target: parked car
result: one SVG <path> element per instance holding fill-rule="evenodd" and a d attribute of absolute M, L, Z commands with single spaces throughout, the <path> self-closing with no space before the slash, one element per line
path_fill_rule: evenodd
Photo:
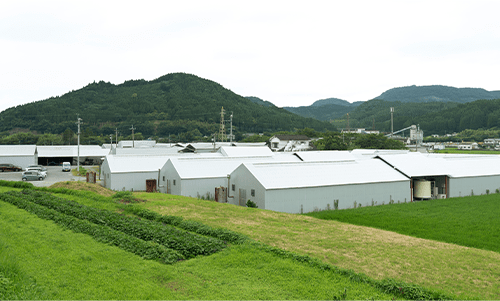
<path fill-rule="evenodd" d="M 62 170 L 63 172 L 67 171 L 71 171 L 71 163 L 69 162 L 63 162 L 62 166 Z"/>
<path fill-rule="evenodd" d="M 10 171 L 20 171 L 23 169 L 19 167 L 12 164 L 0 164 L 0 170 L 1 172 Z"/>
<path fill-rule="evenodd" d="M 28 171 L 36 171 L 41 172 L 39 173 L 43 176 L 44 180 L 47 176 L 47 172 L 46 169 L 44 170 L 40 167 L 29 167 L 25 170 Z"/>
<path fill-rule="evenodd" d="M 24 171 L 22 175 L 22 179 L 23 181 L 34 180 L 38 180 L 42 181 L 44 178 L 40 171 L 35 170 L 31 170 L 29 171 Z"/>
<path fill-rule="evenodd" d="M 34 168 L 39 168 L 42 170 L 40 171 L 44 171 L 47 172 L 47 168 L 41 165 L 29 165 L 26 169 L 26 170 Z"/>

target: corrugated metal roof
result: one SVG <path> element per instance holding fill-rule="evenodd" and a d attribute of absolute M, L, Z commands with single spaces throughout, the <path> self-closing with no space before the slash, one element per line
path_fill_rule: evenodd
<path fill-rule="evenodd" d="M 492 155 L 449 155 L 410 153 L 405 155 L 381 155 L 380 158 L 404 173 L 411 177 L 435 176 L 440 175 L 446 175 L 452 177 L 466 177 L 479 176 L 500 175 L 500 156 Z"/>
<path fill-rule="evenodd" d="M 263 156 L 272 156 L 273 152 L 267 146 L 253 147 L 242 147 L 226 146 L 222 146 L 219 150 L 220 153 L 227 157 L 240 157 Z"/>
<path fill-rule="evenodd" d="M 255 147 L 266 146 L 267 143 L 265 142 L 234 142 L 232 143 L 234 146 L 241 147 Z"/>
<path fill-rule="evenodd" d="M 177 146 L 174 146 L 170 147 L 152 147 L 146 148 L 148 147 L 128 148 L 116 148 L 116 154 L 119 155 L 158 155 L 156 156 L 166 155 L 177 154 L 182 148 Z"/>
<path fill-rule="evenodd" d="M 78 157 L 78 145 L 68 145 L 66 146 L 37 146 L 39 157 Z M 104 149 L 98 145 L 80 145 L 80 148 L 79 152 L 81 157 L 103 157 L 109 153 L 109 149 Z"/>
<path fill-rule="evenodd" d="M 169 158 L 168 156 L 131 156 L 111 155 L 107 155 L 105 160 L 109 166 L 111 173 L 120 173 L 143 172 L 148 172 L 157 171 L 162 168 Z"/>
<path fill-rule="evenodd" d="M 235 169 L 244 162 L 297 162 L 300 160 L 293 156 L 269 156 L 267 157 L 224 157 L 216 158 L 198 157 L 200 158 L 187 157 L 171 158 L 170 160 L 181 178 L 185 179 L 200 178 L 205 178 L 224 177 L 231 173 Z"/>
<path fill-rule="evenodd" d="M 349 160 L 347 161 L 325 162 L 318 162 L 278 163 L 274 164 L 258 163 L 252 164 L 248 163 L 244 163 L 244 165 L 266 189 L 277 189 L 327 186 L 385 182 L 409 181 L 407 178 L 380 160 L 363 160 L 359 161 Z"/>
<path fill-rule="evenodd" d="M 118 142 L 118 148 L 130 148 L 134 146 L 135 147 L 154 147 L 156 143 L 156 141 L 154 140 L 134 140 L 136 141 L 130 140 L 122 140 Z"/>
<path fill-rule="evenodd" d="M 299 152 L 293 153 L 303 161 L 306 162 L 329 161 L 333 161 L 354 160 L 355 156 L 348 151 L 308 151 L 304 152 Z"/>
<path fill-rule="evenodd" d="M 34 156 L 37 149 L 37 145 L 0 145 L 0 156 Z"/>

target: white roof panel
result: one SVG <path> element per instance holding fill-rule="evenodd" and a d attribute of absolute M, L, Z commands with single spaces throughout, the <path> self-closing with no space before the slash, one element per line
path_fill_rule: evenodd
<path fill-rule="evenodd" d="M 78 145 L 68 145 L 66 146 L 37 146 L 39 157 L 78 157 Z M 109 153 L 109 149 L 105 149 L 98 145 L 80 145 L 79 152 L 81 157 L 101 157 L 106 155 Z"/>
<path fill-rule="evenodd" d="M 107 155 L 105 160 L 106 160 L 109 166 L 111 173 L 118 173 L 141 172 L 148 172 L 157 171 L 162 168 L 169 158 L 168 156 L 129 156 L 111 155 Z"/>
<path fill-rule="evenodd" d="M 349 161 L 323 162 L 273 163 L 275 164 L 258 163 L 252 164 L 244 163 L 245 166 L 266 189 L 279 189 L 292 188 L 315 187 L 369 183 L 386 182 L 409 181 L 409 179 L 380 160 L 366 160 L 356 161 L 353 160 Z"/>
<path fill-rule="evenodd" d="M 237 168 L 241 164 L 244 162 L 297 162 L 300 160 L 294 156 L 270 156 L 266 157 L 228 157 L 212 158 L 202 157 L 196 158 L 190 157 L 172 158 L 170 159 L 180 177 L 184 179 L 201 178 L 225 177 Z"/>
<path fill-rule="evenodd" d="M 231 157 L 241 157 L 264 156 L 271 156 L 274 154 L 273 153 L 270 148 L 266 146 L 254 147 L 242 147 L 226 146 L 222 146 L 219 150 L 224 156 Z"/>
<path fill-rule="evenodd" d="M 427 176 L 446 175 L 452 177 L 466 177 L 479 176 L 500 175 L 500 156 L 494 155 L 448 155 L 432 154 L 411 153 L 404 155 L 381 155 L 380 158 L 407 175 L 411 177 L 420 177 Z"/>
<path fill-rule="evenodd" d="M 337 161 L 354 160 L 355 156 L 348 151 L 309 151 L 305 152 L 297 152 L 294 154 L 305 162 L 310 162 L 331 161 Z"/>
<path fill-rule="evenodd" d="M 0 145 L 0 156 L 34 156 L 37 149 L 37 145 Z"/>

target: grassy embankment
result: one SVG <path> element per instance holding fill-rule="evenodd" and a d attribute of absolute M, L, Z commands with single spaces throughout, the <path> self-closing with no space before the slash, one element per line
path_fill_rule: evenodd
<path fill-rule="evenodd" d="M 499 280 L 500 262 L 500 253 L 404 235 L 384 230 L 349 224 L 331 220 L 322 220 L 302 215 L 296 215 L 208 202 L 201 202 L 193 199 L 170 195 L 138 193 L 134 195 L 149 201 L 138 205 L 163 214 L 176 215 L 202 222 L 208 225 L 222 227 L 241 233 L 261 242 L 300 254 L 305 254 L 341 268 L 352 269 L 356 272 L 365 274 L 376 279 L 392 278 L 457 295 L 461 299 L 471 298 L 492 299 L 500 299 L 500 284 Z M 445 227 L 456 227 L 445 219 L 437 219 Z M 383 208 L 403 208 L 405 204 L 378 206 Z M 439 217 L 439 212 L 432 213 Z M 458 199 L 448 199 L 452 202 Z"/>
<path fill-rule="evenodd" d="M 133 193 L 137 198 L 149 200 L 132 205 L 165 214 L 179 216 L 215 227 L 222 227 L 242 233 L 261 242 L 300 254 L 308 255 L 329 264 L 363 273 L 375 279 L 392 278 L 446 292 L 463 298 L 499 299 L 500 253 L 412 237 L 377 229 L 347 224 L 335 221 L 241 207 L 175 196 L 159 194 Z M 317 268 L 308 274 L 295 260 L 285 267 L 284 259 L 247 245 L 230 247 L 219 253 L 206 257 L 194 259 L 161 268 L 150 268 L 160 263 L 138 259 L 141 265 L 146 265 L 152 270 L 150 274 L 131 268 L 120 268 L 127 265 L 117 263 L 104 269 L 106 273 L 116 273 L 117 277 L 105 277 L 105 283 L 95 283 L 100 288 L 114 293 L 113 298 L 129 298 L 142 299 L 147 297 L 169 299 L 243 298 L 250 299 L 331 299 L 335 295 L 342 298 L 343 289 L 347 288 L 347 299 L 367 298 L 353 293 L 364 289 L 353 288 L 352 283 L 343 284 L 331 278 L 331 273 L 318 274 Z M 59 277 L 58 269 L 49 277 L 41 274 L 51 262 L 78 262 L 77 258 L 61 255 L 54 255 L 62 258 L 42 260 L 47 254 L 60 254 L 58 250 L 43 250 L 38 253 L 33 249 L 39 269 L 27 271 L 25 264 L 31 263 L 29 254 L 24 255 L 21 247 L 15 252 L 7 252 L 16 256 L 15 262 L 25 274 L 43 282 L 44 292 L 53 298 L 64 299 L 65 293 L 75 299 L 78 294 L 89 294 L 88 288 L 80 287 L 84 292 L 74 291 L 76 283 L 67 283 L 68 271 L 64 277 Z M 147 288 L 152 293 L 148 295 L 138 289 L 131 293 L 129 277 L 136 279 L 140 289 L 143 277 L 148 279 L 149 285 L 158 285 L 175 295 L 153 295 L 154 289 Z M 64 194 L 59 195 L 82 203 L 108 209 L 116 208 L 114 203 Z M 88 241 L 75 247 L 85 253 L 98 248 Z M 311 290 L 300 286 L 303 282 L 315 279 L 327 278 L 327 282 L 315 281 Z M 372 208 L 396 210 L 412 204 L 394 204 Z M 154 271 L 169 275 L 169 281 L 159 281 Z M 80 273 L 77 277 L 91 278 L 92 272 L 81 273 L 79 265 L 74 273 Z M 92 269 L 92 264 L 103 265 L 101 259 L 96 258 L 85 265 Z M 451 228 L 456 227 L 446 219 L 440 219 L 440 223 Z M 17 241 L 22 246 L 22 241 L 34 239 L 28 228 L 26 239 Z M 124 279 L 124 290 L 120 289 L 120 274 Z M 273 262 L 283 266 L 274 272 Z M 197 264 L 209 260 L 212 266 Z M 190 275 L 189 281 L 177 275 Z M 74 243 L 60 242 L 67 248 Z M 343 212 L 370 209 L 364 207 Z M 228 289 L 242 292 L 236 293 L 226 293 Z M 0 240 L 11 239 L 12 235 L 8 235 Z M 298 284 L 300 293 L 294 289 Z M 63 269 L 71 264 L 63 264 Z M 433 212 L 438 216 L 441 211 Z M 46 239 L 41 245 L 48 244 Z"/>
<path fill-rule="evenodd" d="M 415 237 L 434 240 L 474 248 L 493 251 L 500 253 L 500 200 L 500 194 L 489 194 L 491 195 L 460 197 L 462 198 L 442 199 L 400 204 L 396 206 L 374 206 L 364 207 L 353 210 L 335 210 L 306 213 L 306 215 L 325 220 L 334 220 L 346 223 L 377 228 Z"/>
<path fill-rule="evenodd" d="M 319 266 L 300 262 L 289 256 L 281 256 L 264 246 L 253 243 L 233 244 L 219 252 L 208 256 L 201 256 L 169 265 L 145 259 L 111 245 L 97 242 L 88 235 L 66 230 L 50 220 L 45 220 L 16 207 L 4 199 L 0 203 L 0 295 L 4 299 L 333 299 L 337 298 L 358 299 L 388 299 L 397 298 L 398 294 L 386 294 L 372 285 L 353 280 L 349 276 L 323 269 Z M 116 209 L 121 206 L 107 197 L 100 197 L 91 192 L 84 194 L 57 194 L 95 207 Z M 0 187 L 0 192 L 11 190 L 20 190 L 20 188 Z M 18 193 L 12 197 L 23 198 L 23 194 Z M 207 204 L 212 202 L 198 201 Z"/>

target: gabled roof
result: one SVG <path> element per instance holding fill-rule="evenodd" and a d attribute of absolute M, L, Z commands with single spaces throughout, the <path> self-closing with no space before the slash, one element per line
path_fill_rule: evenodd
<path fill-rule="evenodd" d="M 105 159 L 110 169 L 111 173 L 122 173 L 145 172 L 158 172 L 158 170 L 162 168 L 169 158 L 168 156 L 141 156 L 133 155 L 135 156 L 119 155 L 107 155 Z"/>
<path fill-rule="evenodd" d="M 39 157 L 78 157 L 78 145 L 67 145 L 65 146 L 38 146 L 38 151 Z M 102 157 L 109 153 L 109 149 L 105 149 L 98 145 L 80 145 L 79 150 L 80 157 Z"/>
<path fill-rule="evenodd" d="M 269 156 L 273 156 L 273 153 L 270 148 L 266 146 L 254 147 L 242 147 L 226 146 L 222 146 L 219 150 L 219 152 L 223 155 L 227 157 L 256 157 Z"/>
<path fill-rule="evenodd" d="M 267 189 L 281 189 L 332 186 L 371 183 L 409 181 L 409 179 L 380 160 L 362 160 L 360 161 L 349 160 L 345 161 L 329 162 L 320 162 L 276 163 L 272 164 L 268 163 L 244 163 L 238 168 L 245 168 Z"/>
<path fill-rule="evenodd" d="M 298 162 L 299 160 L 293 156 L 268 156 L 266 157 L 221 157 L 217 158 L 213 157 L 212 158 L 206 157 L 184 157 L 170 158 L 170 161 L 182 179 L 209 178 L 227 177 L 231 172 L 244 162 Z"/>
<path fill-rule="evenodd" d="M 496 155 L 446 155 L 432 154 L 410 153 L 403 155 L 383 155 L 377 156 L 381 159 L 410 177 L 436 176 L 443 175 L 451 177 L 468 177 L 481 176 L 500 175 L 500 156 Z"/>
<path fill-rule="evenodd" d="M 331 161 L 337 161 L 354 160 L 355 156 L 348 151 L 338 151 L 335 150 L 331 151 L 313 151 L 295 152 L 294 155 L 295 155 L 305 162 Z"/>
<path fill-rule="evenodd" d="M 281 140 L 293 140 L 297 141 L 306 140 L 310 140 L 312 139 L 304 135 L 276 135 L 271 138 L 275 137 Z"/>
<path fill-rule="evenodd" d="M 37 151 L 37 146 L 35 145 L 0 145 L 0 156 L 34 156 Z"/>

